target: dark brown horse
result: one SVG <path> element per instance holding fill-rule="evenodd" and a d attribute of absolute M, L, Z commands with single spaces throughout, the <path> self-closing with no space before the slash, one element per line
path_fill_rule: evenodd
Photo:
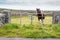
<path fill-rule="evenodd" d="M 43 24 L 43 22 L 44 18 L 45 20 L 45 16 L 41 11 L 41 10 L 37 8 L 36 10 L 38 19 L 39 22 L 41 20 Z"/>

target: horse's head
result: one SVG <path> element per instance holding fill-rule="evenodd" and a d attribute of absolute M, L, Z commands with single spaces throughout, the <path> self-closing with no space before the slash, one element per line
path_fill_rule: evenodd
<path fill-rule="evenodd" d="M 38 8 L 36 8 L 37 13 L 39 13 L 40 15 L 41 11 L 39 8 Z"/>

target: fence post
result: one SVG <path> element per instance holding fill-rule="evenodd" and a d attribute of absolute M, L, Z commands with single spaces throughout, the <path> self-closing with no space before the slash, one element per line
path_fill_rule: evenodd
<path fill-rule="evenodd" d="M 11 23 L 11 15 L 10 11 L 6 10 L 2 10 L 4 11 L 1 13 L 5 14 L 5 23 Z"/>
<path fill-rule="evenodd" d="M 31 22 L 30 22 L 32 25 L 33 21 L 33 17 L 34 16 L 30 15 Z"/>
<path fill-rule="evenodd" d="M 53 14 L 52 22 L 53 24 L 57 24 L 60 23 L 60 11 L 54 11 Z"/>
<path fill-rule="evenodd" d="M 0 26 L 4 24 L 5 15 L 0 13 Z"/>
<path fill-rule="evenodd" d="M 21 24 L 21 16 L 22 16 L 20 12 L 20 26 Z"/>

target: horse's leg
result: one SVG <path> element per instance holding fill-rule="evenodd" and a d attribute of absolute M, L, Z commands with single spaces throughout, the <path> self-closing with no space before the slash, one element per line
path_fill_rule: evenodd
<path fill-rule="evenodd" d="M 38 24 L 40 24 L 40 18 L 38 16 Z"/>
<path fill-rule="evenodd" d="M 45 20 L 41 19 L 42 25 L 42 32 L 44 32 L 44 21 Z"/>
<path fill-rule="evenodd" d="M 44 21 L 45 20 L 41 19 L 42 25 L 44 25 Z"/>
<path fill-rule="evenodd" d="M 38 19 L 38 24 L 40 24 L 40 19 Z"/>

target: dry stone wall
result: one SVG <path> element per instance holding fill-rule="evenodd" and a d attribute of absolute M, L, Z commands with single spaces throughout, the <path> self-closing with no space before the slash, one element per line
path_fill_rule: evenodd
<path fill-rule="evenodd" d="M 54 11 L 53 14 L 52 23 L 56 24 L 60 23 L 60 11 Z"/>

